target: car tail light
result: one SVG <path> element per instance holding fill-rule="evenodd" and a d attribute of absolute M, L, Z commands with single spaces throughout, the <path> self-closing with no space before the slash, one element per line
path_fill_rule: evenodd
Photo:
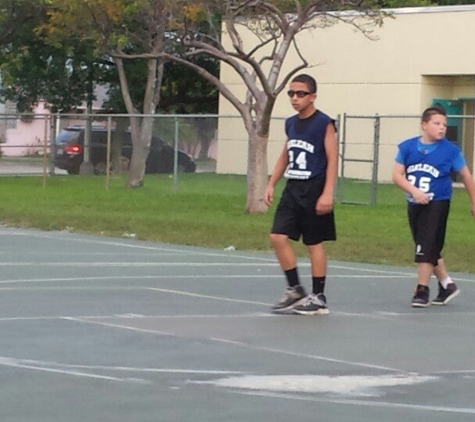
<path fill-rule="evenodd" d="M 69 145 L 65 147 L 64 146 L 64 151 L 66 154 L 75 155 L 81 154 L 83 151 L 83 147 L 79 145 L 75 144 L 71 145 Z"/>

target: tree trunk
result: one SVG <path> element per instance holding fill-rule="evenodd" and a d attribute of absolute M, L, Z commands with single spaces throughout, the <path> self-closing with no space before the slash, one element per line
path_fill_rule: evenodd
<path fill-rule="evenodd" d="M 268 136 L 262 136 L 258 135 L 258 131 L 254 129 L 249 135 L 248 150 L 247 190 L 247 196 L 246 213 L 262 213 L 266 212 L 268 208 L 264 201 L 264 195 L 267 184 L 268 178 L 267 151 Z"/>
<path fill-rule="evenodd" d="M 116 127 L 112 137 L 111 152 L 111 168 L 112 174 L 117 175 L 121 175 L 125 174 L 128 170 L 129 165 L 129 161 L 123 155 L 123 149 L 132 147 L 126 142 L 127 132 L 126 134 L 129 124 L 128 119 L 122 119 L 124 118 L 116 120 Z"/>
<path fill-rule="evenodd" d="M 142 145 L 136 144 L 134 145 L 130 162 L 127 183 L 127 187 L 136 188 L 142 187 L 145 173 L 145 165 L 149 152 L 150 146 L 141 144 Z"/>
<path fill-rule="evenodd" d="M 135 188 L 142 187 L 146 168 L 146 161 L 149 155 L 152 133 L 153 117 L 144 117 L 136 120 L 131 126 L 132 128 L 131 132 L 133 148 L 129 169 L 127 184 L 127 187 Z M 136 117 L 132 117 L 131 119 L 136 119 Z"/>
<path fill-rule="evenodd" d="M 211 138 L 201 138 L 200 141 L 199 148 L 200 146 L 199 152 L 199 156 L 197 157 L 201 160 L 206 160 L 208 157 L 209 148 L 212 140 Z"/>

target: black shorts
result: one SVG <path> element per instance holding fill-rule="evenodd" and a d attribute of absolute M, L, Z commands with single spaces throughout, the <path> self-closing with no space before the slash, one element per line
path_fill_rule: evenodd
<path fill-rule="evenodd" d="M 408 205 L 408 219 L 413 239 L 415 243 L 415 262 L 426 262 L 437 266 L 437 262 L 441 257 L 441 252 L 444 246 L 448 216 L 450 207 L 450 200 L 444 200 L 442 201 L 433 201 L 426 205 L 414 204 Z"/>
<path fill-rule="evenodd" d="M 324 241 L 336 240 L 336 231 L 333 212 L 322 215 L 317 215 L 315 209 L 317 200 L 324 188 L 325 180 L 320 178 L 306 180 L 288 180 L 277 208 L 275 215 L 271 233 L 287 235 L 292 240 L 297 241 L 302 237 L 304 245 L 313 245 L 318 244 Z"/>

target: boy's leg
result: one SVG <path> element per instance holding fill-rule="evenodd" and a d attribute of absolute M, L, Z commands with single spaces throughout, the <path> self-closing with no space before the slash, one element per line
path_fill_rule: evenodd
<path fill-rule="evenodd" d="M 312 277 L 325 277 L 327 272 L 327 260 L 326 253 L 324 248 L 323 243 L 321 243 L 314 245 L 307 245 L 307 247 L 311 263 L 311 269 Z"/>
<path fill-rule="evenodd" d="M 429 287 L 430 279 L 434 270 L 434 265 L 430 263 L 424 262 L 418 262 L 417 267 L 418 280 L 418 284 L 416 287 L 412 301 L 412 307 L 420 308 L 424 308 L 429 306 Z"/>
<path fill-rule="evenodd" d="M 444 260 L 441 257 L 437 262 L 437 266 L 435 266 L 434 270 L 434 274 L 437 278 L 440 283 L 448 278 L 449 278 L 448 274 L 446 269 Z"/>
<path fill-rule="evenodd" d="M 302 303 L 306 296 L 305 290 L 300 284 L 297 268 L 297 258 L 287 235 L 272 233 L 270 235 L 270 239 L 272 243 L 281 268 L 285 274 L 287 281 L 289 287 L 286 290 L 284 297 L 276 304 L 272 307 L 272 311 L 278 313 L 285 313 L 291 310 L 296 306 Z"/>
<path fill-rule="evenodd" d="M 325 295 L 323 294 L 324 290 L 327 270 L 327 256 L 322 242 L 314 245 L 307 245 L 308 250 L 311 263 L 312 283 L 312 294 L 308 296 L 307 301 L 303 304 L 294 307 L 293 312 L 298 314 L 307 315 L 324 315 L 329 313 Z"/>
<path fill-rule="evenodd" d="M 297 264 L 296 254 L 293 249 L 288 236 L 283 234 L 270 233 L 270 239 L 272 244 L 281 268 L 284 272 L 291 269 L 296 268 Z"/>
<path fill-rule="evenodd" d="M 428 287 L 430 283 L 430 279 L 434 271 L 434 265 L 430 263 L 426 262 L 420 262 L 417 264 L 418 284 L 419 285 Z"/>
<path fill-rule="evenodd" d="M 454 283 L 448 274 L 446 269 L 444 260 L 441 257 L 438 261 L 438 265 L 434 269 L 434 273 L 438 280 L 438 286 L 439 288 L 437 297 L 432 301 L 432 305 L 445 305 L 454 298 L 461 292 L 455 283 Z"/>
<path fill-rule="evenodd" d="M 443 262 L 440 268 L 436 269 L 441 258 L 441 252 L 444 245 L 447 218 L 450 205 L 450 201 L 436 201 L 425 205 L 409 206 L 408 213 L 411 230 L 415 244 L 415 261 L 417 265 L 418 282 L 412 302 L 412 307 L 425 307 L 429 306 L 429 285 L 432 274 L 437 272 L 442 276 L 446 275 L 445 266 Z"/>

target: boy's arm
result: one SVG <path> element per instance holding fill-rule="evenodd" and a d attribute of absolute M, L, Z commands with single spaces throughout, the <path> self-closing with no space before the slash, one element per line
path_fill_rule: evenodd
<path fill-rule="evenodd" d="M 324 144 L 325 151 L 327 159 L 326 179 L 323 191 L 316 203 L 316 213 L 320 215 L 329 213 L 332 211 L 334 202 L 334 191 L 337 180 L 338 170 L 338 143 L 334 124 L 329 124 L 326 129 Z"/>
<path fill-rule="evenodd" d="M 464 166 L 459 172 L 460 175 L 464 184 L 466 190 L 470 198 L 471 204 L 471 213 L 475 218 L 475 183 L 471 174 L 467 166 Z"/>
<path fill-rule="evenodd" d="M 396 162 L 393 169 L 392 178 L 393 182 L 399 187 L 403 190 L 411 195 L 416 203 L 421 204 L 428 204 L 430 201 L 430 196 L 419 189 L 410 183 L 406 178 L 404 165 Z"/>
<path fill-rule="evenodd" d="M 274 194 L 274 188 L 277 183 L 280 179 L 284 173 L 289 163 L 288 158 L 287 145 L 285 145 L 276 163 L 273 171 L 271 177 L 270 177 L 265 191 L 264 200 L 267 206 L 271 206 Z"/>

